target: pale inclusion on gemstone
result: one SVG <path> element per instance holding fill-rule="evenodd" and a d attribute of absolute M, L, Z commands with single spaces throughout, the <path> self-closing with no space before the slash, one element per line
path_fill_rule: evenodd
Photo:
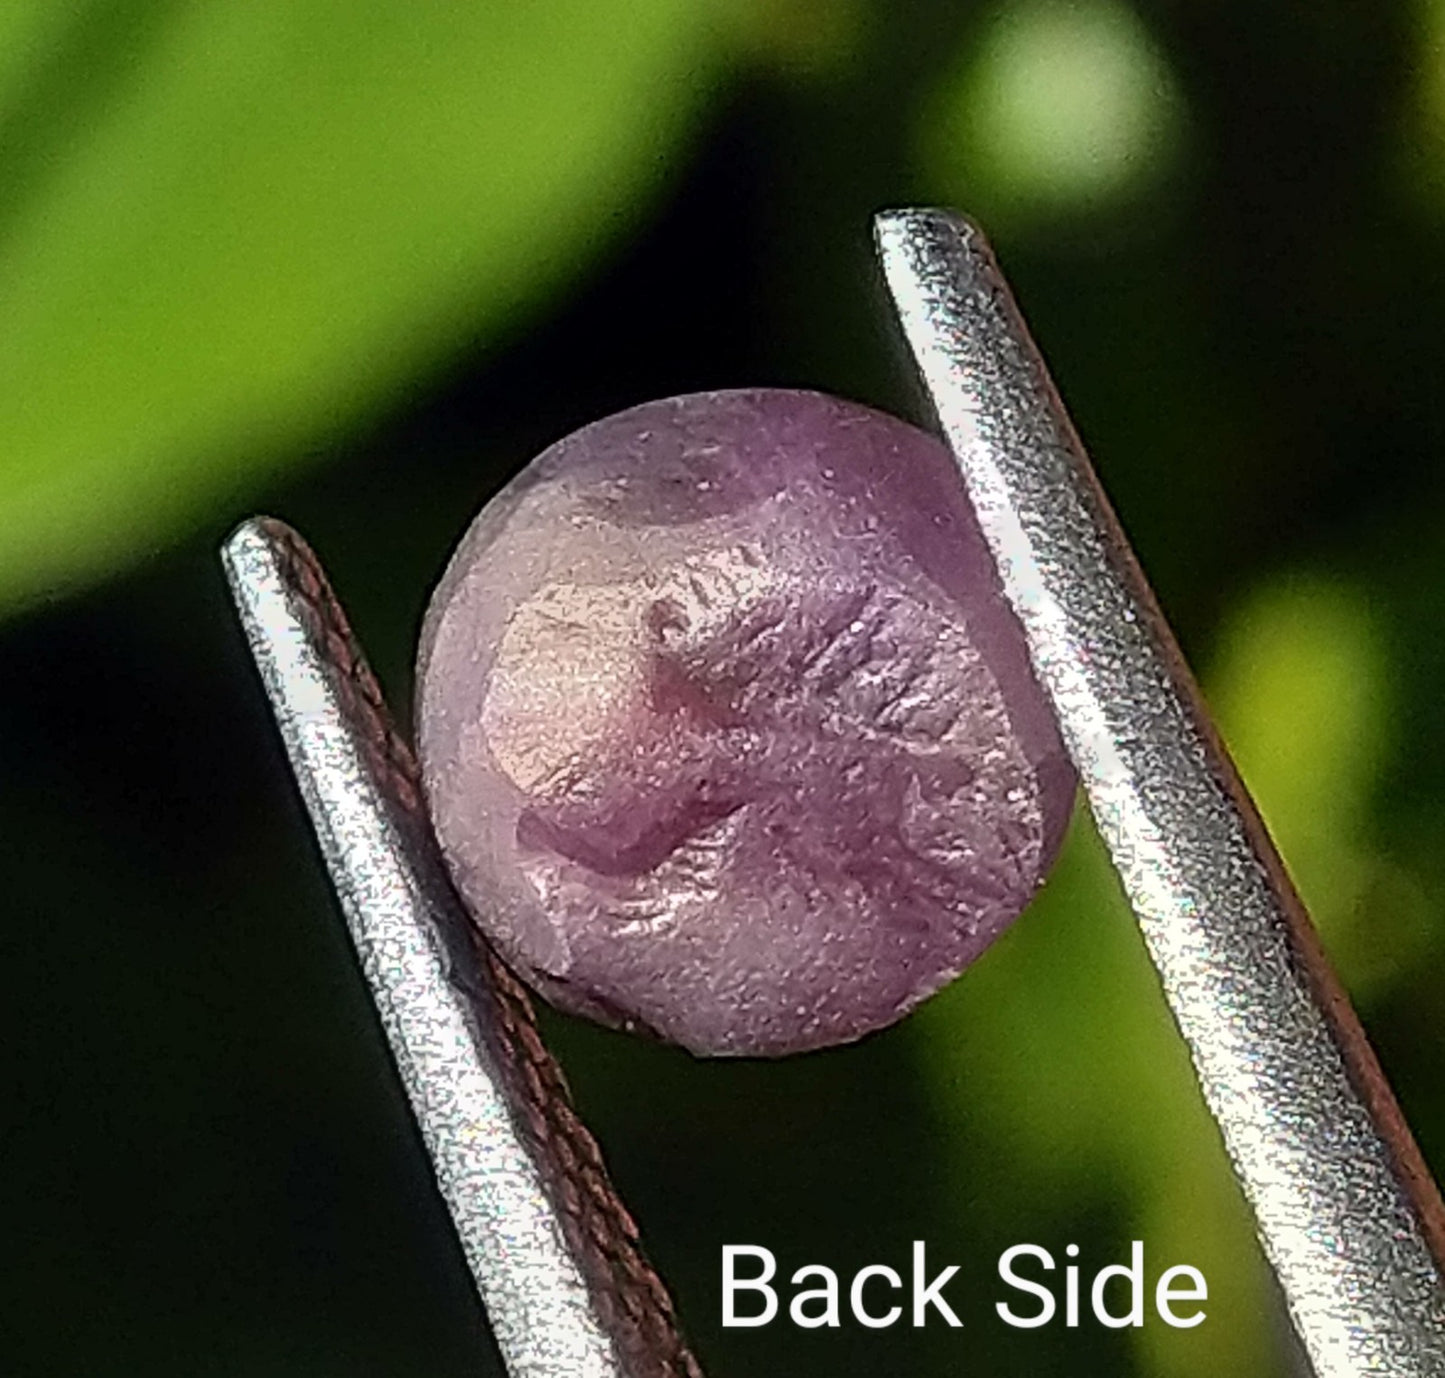
<path fill-rule="evenodd" d="M 555 1004 L 615 1024 L 648 1030 L 702 1054 L 784 1054 L 846 1041 L 894 1021 L 960 972 L 1026 905 L 1055 857 L 1072 803 L 1075 781 L 949 455 L 938 440 L 881 413 L 811 393 L 759 390 L 703 394 L 648 404 L 581 429 L 544 453 L 487 506 L 464 538 L 432 602 L 421 642 L 418 723 L 424 777 L 437 835 L 461 896 L 504 957 Z"/>

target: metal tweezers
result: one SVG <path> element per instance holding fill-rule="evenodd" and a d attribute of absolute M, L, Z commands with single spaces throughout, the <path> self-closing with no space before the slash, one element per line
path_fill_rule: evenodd
<path fill-rule="evenodd" d="M 1445 1211 L 1438 1191 L 1283 866 L 1211 723 L 1197 688 L 1108 503 L 982 233 L 966 219 L 939 210 L 898 210 L 876 218 L 877 247 L 891 297 L 1081 778 L 1094 819 L 1123 885 L 1316 1378 L 1445 1377 Z M 468 921 L 445 874 L 425 811 L 417 771 L 315 556 L 284 523 L 257 517 L 233 534 L 222 554 L 234 597 L 434 1171 L 511 1378 L 698 1378 L 666 1289 L 653 1270 L 537 1028 L 526 992 Z"/>

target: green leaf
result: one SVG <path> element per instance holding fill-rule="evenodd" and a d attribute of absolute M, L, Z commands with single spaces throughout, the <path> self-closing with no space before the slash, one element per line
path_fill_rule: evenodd
<path fill-rule="evenodd" d="M 380 406 L 460 343 L 492 335 L 614 236 L 673 157 L 713 79 L 708 7 L 695 0 L 475 0 L 469 4 L 242 0 L 229 4 L 100 0 L 80 6 L 12 3 L 0 23 L 0 514 L 0 610 L 103 572 L 245 495 L 268 473 Z"/>

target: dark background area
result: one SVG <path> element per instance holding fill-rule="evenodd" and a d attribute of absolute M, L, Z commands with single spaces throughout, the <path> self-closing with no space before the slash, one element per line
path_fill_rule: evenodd
<path fill-rule="evenodd" d="M 0 1209 L 7 1266 L 0 1312 L 0 1367 L 13 1374 L 436 1375 L 499 1371 L 319 866 L 224 589 L 215 550 L 238 519 L 265 510 L 293 523 L 319 552 L 396 709 L 406 717 L 418 619 L 452 544 L 490 493 L 552 439 L 607 412 L 676 391 L 761 384 L 811 386 L 924 418 L 870 258 L 869 214 L 886 204 L 950 201 L 982 217 L 1123 519 L 1311 902 L 1431 1163 L 1445 1168 L 1445 876 L 1444 519 L 1440 321 L 1445 318 L 1445 14 L 1437 5 L 1153 2 L 1136 9 L 1185 120 L 1162 170 L 1127 190 L 1049 197 L 959 136 L 961 172 L 919 151 L 933 102 L 1000 41 L 991 8 L 900 0 L 868 6 L 791 3 L 731 24 L 730 50 L 689 128 L 620 230 L 505 324 L 446 330 L 430 365 L 402 368 L 373 401 L 336 414 L 104 565 L 33 587 L 0 629 L 0 1008 Z M 927 1012 L 858 1046 L 776 1064 L 709 1064 L 549 1016 L 548 1029 L 710 1374 L 1286 1374 L 1284 1327 L 1141 955 L 1082 828 L 1037 912 Z M 965 1331 L 722 1331 L 716 1276 L 722 1243 L 766 1243 L 791 1267 L 905 1263 L 913 1238 L 961 1269 Z M 1199 1331 L 1007 1330 L 993 1319 L 994 1259 L 1010 1243 L 1080 1244 L 1091 1267 L 1123 1260 L 1136 1237 L 1160 1267 L 1199 1261 L 1217 1299 Z M 89 108 L 61 83 L 50 97 L 59 113 Z M 1045 17 L 1116 7 L 1030 6 Z"/>

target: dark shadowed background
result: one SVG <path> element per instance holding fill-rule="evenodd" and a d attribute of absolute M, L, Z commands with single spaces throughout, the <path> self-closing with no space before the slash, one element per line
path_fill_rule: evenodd
<path fill-rule="evenodd" d="M 953 203 L 988 225 L 1044 351 L 1437 1171 L 1445 1168 L 1445 638 L 1445 348 L 1445 2 L 1218 0 L 477 0 L 469 6 L 304 0 L 15 0 L 0 13 L 0 1001 L 8 1016 L 0 1054 L 0 1368 L 15 1374 L 438 1378 L 499 1371 L 359 981 L 227 601 L 215 552 L 231 525 L 256 510 L 286 517 L 320 552 L 393 701 L 406 715 L 417 622 L 451 545 L 488 494 L 546 444 L 580 423 L 657 395 L 711 387 L 803 384 L 918 416 L 916 393 L 869 258 L 868 216 L 890 203 Z M 1086 826 L 1079 826 L 1033 912 L 963 979 L 903 1026 L 854 1047 L 777 1064 L 714 1064 L 551 1018 L 555 1044 L 711 1375 L 1286 1375 L 1284 1323 L 1138 941 Z M 783 1266 L 906 1264 L 918 1238 L 963 1271 L 949 1289 L 966 1329 L 722 1330 L 717 1275 L 722 1243 L 767 1244 Z M 1006 1329 L 993 1261 L 1008 1244 L 1078 1245 L 1087 1270 L 1123 1260 L 1142 1238 L 1148 1272 L 1193 1263 L 1212 1288 L 1202 1327 Z"/>

